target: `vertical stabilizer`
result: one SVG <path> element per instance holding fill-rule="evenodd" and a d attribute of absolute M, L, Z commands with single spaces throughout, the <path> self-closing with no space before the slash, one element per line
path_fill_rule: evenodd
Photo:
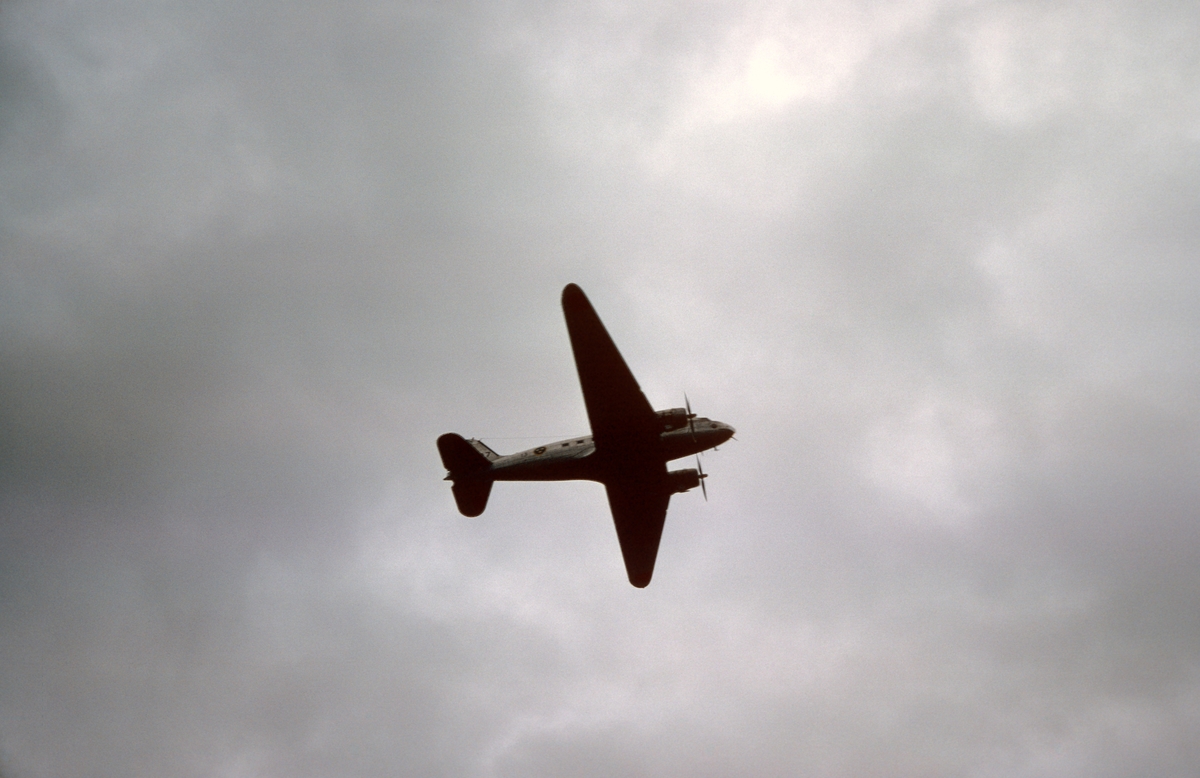
<path fill-rule="evenodd" d="M 485 457 L 490 461 L 498 459 L 501 456 L 481 441 L 473 438 L 467 441 L 471 445 Z"/>

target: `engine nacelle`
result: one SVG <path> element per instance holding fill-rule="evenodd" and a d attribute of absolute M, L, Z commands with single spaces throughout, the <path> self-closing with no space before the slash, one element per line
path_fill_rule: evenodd
<path fill-rule="evenodd" d="M 669 483 L 671 490 L 671 494 L 683 493 L 700 485 L 701 481 L 701 477 L 699 471 L 695 469 L 672 470 L 668 474 Z"/>
<path fill-rule="evenodd" d="M 655 412 L 658 418 L 663 432 L 667 432 L 685 427 L 688 425 L 689 414 L 685 408 L 673 408 Z"/>

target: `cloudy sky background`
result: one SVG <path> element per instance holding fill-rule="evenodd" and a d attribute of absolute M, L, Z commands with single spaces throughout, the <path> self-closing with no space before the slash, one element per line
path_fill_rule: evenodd
<path fill-rule="evenodd" d="M 1066 776 L 1194 775 L 1200 755 L 1200 89 L 1200 7 L 1171 2 L 461 3 L 16 2 L 0 7 L 0 766 L 4 778 L 167 776 L 623 775 Z M 683 404 L 738 427 L 738 440 L 705 457 L 710 499 L 674 497 L 653 584 L 643 592 L 627 584 L 602 488 L 594 484 L 499 484 L 480 519 L 457 514 L 433 441 L 446 430 L 482 437 L 503 453 L 588 430 L 558 298 L 568 281 L 585 288 L 656 408 Z"/>

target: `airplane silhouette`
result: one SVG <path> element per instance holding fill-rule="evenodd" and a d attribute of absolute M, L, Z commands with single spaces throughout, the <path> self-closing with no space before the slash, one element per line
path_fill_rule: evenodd
<path fill-rule="evenodd" d="M 574 283 L 563 288 L 562 305 L 593 435 L 555 442 L 503 457 L 479 441 L 448 432 L 436 442 L 460 513 L 471 518 L 483 514 L 494 481 L 534 481 L 593 480 L 605 485 L 630 584 L 643 589 L 651 580 L 670 497 L 700 486 L 706 495 L 703 470 L 699 468 L 668 471 L 665 463 L 718 446 L 735 435 L 733 426 L 694 415 L 688 407 L 654 411 L 584 292 Z"/>

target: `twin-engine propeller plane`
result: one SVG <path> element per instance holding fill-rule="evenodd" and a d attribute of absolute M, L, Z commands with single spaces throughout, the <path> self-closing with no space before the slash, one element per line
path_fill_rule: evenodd
<path fill-rule="evenodd" d="M 584 292 L 573 283 L 563 289 L 562 304 L 591 428 L 592 435 L 555 442 L 503 457 L 477 440 L 450 433 L 438 437 L 437 444 L 458 508 L 462 514 L 471 518 L 483 514 L 494 481 L 532 481 L 593 480 L 605 485 L 630 584 L 642 589 L 651 579 L 670 497 L 700 486 L 705 493 L 703 469 L 686 469 L 668 471 L 665 463 L 712 448 L 730 439 L 736 431 L 730 425 L 694 415 L 689 407 L 654 411 Z"/>

